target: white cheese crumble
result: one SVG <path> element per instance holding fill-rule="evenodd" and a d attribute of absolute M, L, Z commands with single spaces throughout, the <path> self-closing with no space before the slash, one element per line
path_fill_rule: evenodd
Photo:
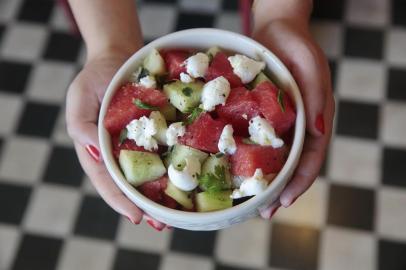
<path fill-rule="evenodd" d="M 218 145 L 219 151 L 225 154 L 229 154 L 231 155 L 235 153 L 237 149 L 235 141 L 233 137 L 233 129 L 232 125 L 229 124 L 224 127 L 219 140 Z"/>
<path fill-rule="evenodd" d="M 180 78 L 181 82 L 186 83 L 190 83 L 194 81 L 194 79 L 186 73 L 182 72 L 181 74 L 180 72 Z"/>
<path fill-rule="evenodd" d="M 137 145 L 141 146 L 150 151 L 158 149 L 158 145 L 156 139 L 152 137 L 157 133 L 157 127 L 155 121 L 144 116 L 139 119 L 132 120 L 126 127 L 127 129 L 127 138 L 134 140 Z"/>
<path fill-rule="evenodd" d="M 249 121 L 249 128 L 250 140 L 251 140 L 256 143 L 263 146 L 267 145 L 271 145 L 272 147 L 277 148 L 282 147 L 284 143 L 282 139 L 278 138 L 277 137 L 274 129 L 266 119 L 259 117 L 261 116 L 256 116 Z"/>
<path fill-rule="evenodd" d="M 145 87 L 146 88 L 156 88 L 157 84 L 156 80 L 155 80 L 154 76 L 148 75 L 149 76 L 145 76 L 140 79 L 139 84 Z"/>
<path fill-rule="evenodd" d="M 176 169 L 172 164 L 169 166 L 168 171 L 169 180 L 178 188 L 184 191 L 190 191 L 194 189 L 198 186 L 198 182 L 197 177 L 199 173 L 200 175 L 201 169 L 201 165 L 198 159 L 192 156 L 190 156 L 185 159 L 186 161 L 186 166 L 181 171 Z"/>
<path fill-rule="evenodd" d="M 263 173 L 261 169 L 256 169 L 254 175 L 251 177 L 244 179 L 240 185 L 239 189 L 235 189 L 231 195 L 231 198 L 236 199 L 248 196 L 253 196 L 261 193 L 268 187 L 268 183 L 264 178 Z"/>
<path fill-rule="evenodd" d="M 209 65 L 209 57 L 204 53 L 198 52 L 200 53 L 194 54 L 196 55 L 191 56 L 185 60 L 185 64 L 187 72 L 191 77 L 195 78 L 204 77 Z"/>
<path fill-rule="evenodd" d="M 207 111 L 211 111 L 215 109 L 215 106 L 220 104 L 225 105 L 225 104 L 230 92 L 230 84 L 226 78 L 222 76 L 220 76 L 206 83 L 203 87 L 201 101 L 202 101 L 203 109 Z"/>
<path fill-rule="evenodd" d="M 236 55 L 228 57 L 228 61 L 229 61 L 233 69 L 233 71 L 241 80 L 244 84 L 251 82 L 265 67 L 265 63 L 261 61 L 257 61 L 250 58 L 244 55 L 236 54 Z"/>
<path fill-rule="evenodd" d="M 184 135 L 186 131 L 185 127 L 182 122 L 177 122 L 171 124 L 166 131 L 166 137 L 167 145 L 169 146 L 171 146 L 175 145 L 178 141 L 178 137 L 180 137 Z"/>

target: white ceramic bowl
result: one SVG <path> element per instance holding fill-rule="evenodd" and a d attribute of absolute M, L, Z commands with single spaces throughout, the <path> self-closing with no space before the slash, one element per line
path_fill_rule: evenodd
<path fill-rule="evenodd" d="M 117 72 L 110 83 L 105 94 L 102 104 L 99 117 L 99 138 L 102 155 L 106 166 L 114 181 L 126 196 L 151 217 L 171 226 L 191 230 L 215 230 L 228 227 L 234 224 L 240 223 L 259 214 L 258 209 L 264 208 L 277 199 L 279 195 L 289 180 L 300 158 L 305 132 L 305 116 L 303 102 L 297 85 L 287 69 L 276 56 L 263 46 L 255 41 L 245 36 L 224 30 L 200 28 L 181 31 L 170 34 L 155 40 L 144 47 L 131 56 Z M 148 199 L 127 182 L 112 154 L 111 139 L 109 134 L 103 125 L 103 120 L 112 97 L 120 85 L 128 81 L 130 74 L 136 70 L 142 63 L 142 61 L 153 48 L 199 48 L 206 49 L 212 46 L 216 46 L 267 62 L 267 68 L 273 80 L 283 89 L 289 92 L 294 102 L 297 113 L 294 138 L 288 159 L 280 172 L 269 186 L 266 191 L 241 204 L 225 210 L 203 213 L 181 211 L 167 208 Z"/>

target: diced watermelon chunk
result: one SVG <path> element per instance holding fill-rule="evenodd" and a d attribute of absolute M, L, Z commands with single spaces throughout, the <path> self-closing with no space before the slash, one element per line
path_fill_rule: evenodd
<path fill-rule="evenodd" d="M 285 146 L 278 148 L 274 148 L 271 146 L 263 146 L 252 144 L 246 144 L 242 142 L 242 138 L 238 137 L 235 139 L 237 146 L 237 151 L 230 157 L 231 167 L 232 174 L 235 175 L 248 177 L 252 176 L 257 168 L 260 168 L 264 174 L 277 173 L 281 170 L 287 158 L 288 154 L 288 148 Z"/>
<path fill-rule="evenodd" d="M 223 76 L 229 81 L 231 88 L 242 86 L 243 84 L 238 76 L 234 74 L 233 69 L 227 58 L 227 55 L 223 52 L 218 52 L 214 57 L 206 73 L 205 77 L 206 81 L 209 81 L 214 79 L 220 76 Z"/>
<path fill-rule="evenodd" d="M 144 147 L 138 146 L 136 145 L 135 141 L 128 139 L 126 139 L 120 144 L 119 136 L 113 136 L 112 139 L 112 145 L 113 153 L 114 157 L 118 159 L 119 158 L 120 150 L 131 150 L 136 151 L 149 152 Z"/>
<path fill-rule="evenodd" d="M 244 87 L 239 87 L 231 90 L 231 91 L 225 105 L 217 106 L 216 111 L 220 118 L 224 119 L 232 124 L 234 130 L 234 134 L 242 136 L 247 136 L 248 132 L 249 120 L 254 117 L 260 115 L 259 107 L 257 103 L 254 99 L 252 93 Z"/>
<path fill-rule="evenodd" d="M 296 117 L 296 113 L 292 102 L 288 94 L 284 92 L 282 101 L 284 105 L 285 111 L 282 111 L 281 105 L 278 102 L 278 89 L 275 85 L 268 81 L 266 81 L 259 84 L 252 92 L 254 98 L 257 102 L 259 106 L 260 111 L 264 116 L 271 124 L 275 130 L 277 134 L 281 135 L 290 129 L 294 124 Z"/>
<path fill-rule="evenodd" d="M 173 49 L 171 50 L 164 50 L 161 52 L 163 56 L 166 67 L 168 71 L 168 79 L 170 80 L 175 79 L 179 79 L 180 75 L 180 73 L 185 72 L 186 72 L 186 66 L 183 64 L 186 59 L 190 56 L 191 52 L 190 50 L 184 49 Z"/>
<path fill-rule="evenodd" d="M 119 134 L 121 131 L 131 120 L 140 118 L 140 117 L 149 115 L 152 110 L 141 109 L 132 103 L 134 99 L 139 99 L 143 102 L 153 106 L 164 107 L 167 103 L 167 97 L 161 91 L 149 88 L 145 88 L 139 85 L 131 83 L 129 83 L 122 86 L 121 88 L 117 90 L 111 101 L 104 119 L 104 125 L 105 127 L 111 135 Z"/>
<path fill-rule="evenodd" d="M 178 139 L 180 143 L 203 151 L 207 151 L 212 153 L 216 153 L 219 151 L 218 146 L 219 139 L 223 129 L 226 124 L 222 119 L 214 120 L 208 113 L 204 113 L 190 125 L 186 129 L 185 135 Z"/>
<path fill-rule="evenodd" d="M 154 181 L 147 182 L 138 187 L 138 190 L 145 196 L 151 200 L 157 203 L 159 203 L 167 207 L 172 208 L 177 208 L 178 205 L 177 202 L 165 194 L 164 191 L 165 190 L 167 186 L 168 178 L 167 176 L 162 176 L 162 177 Z"/>

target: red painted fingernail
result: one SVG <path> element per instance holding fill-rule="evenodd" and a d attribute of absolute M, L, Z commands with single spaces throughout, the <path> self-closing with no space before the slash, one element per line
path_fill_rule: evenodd
<path fill-rule="evenodd" d="M 98 162 L 99 160 L 100 162 L 100 155 L 99 151 L 95 146 L 91 145 L 86 145 L 85 149 L 86 149 L 89 154 L 94 160 Z"/>
<path fill-rule="evenodd" d="M 280 207 L 279 205 L 277 208 L 273 209 L 271 213 L 270 218 L 271 219 L 278 210 Z"/>
<path fill-rule="evenodd" d="M 141 222 L 136 222 L 129 217 L 128 216 L 124 216 L 125 218 L 129 220 L 132 224 L 137 225 Z"/>
<path fill-rule="evenodd" d="M 147 220 L 147 223 L 153 228 L 158 231 L 162 231 L 162 228 L 157 228 L 152 220 Z"/>
<path fill-rule="evenodd" d="M 324 118 L 323 114 L 320 113 L 316 118 L 315 126 L 318 131 L 322 134 L 324 135 L 325 133 L 325 127 Z"/>

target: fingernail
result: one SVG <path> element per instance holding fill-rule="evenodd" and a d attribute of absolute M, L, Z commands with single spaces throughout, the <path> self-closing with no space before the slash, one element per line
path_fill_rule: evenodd
<path fill-rule="evenodd" d="M 151 227 L 158 231 L 162 231 L 162 228 L 157 228 L 154 223 L 153 221 L 148 219 L 147 222 Z"/>
<path fill-rule="evenodd" d="M 124 216 L 125 218 L 129 220 L 132 224 L 137 225 L 141 222 L 136 222 L 129 217 L 128 216 Z"/>
<path fill-rule="evenodd" d="M 94 160 L 98 162 L 99 160 L 100 162 L 100 155 L 99 151 L 95 146 L 91 145 L 86 145 L 85 149 L 86 149 L 89 154 Z"/>
<path fill-rule="evenodd" d="M 289 202 L 283 206 L 286 208 L 290 207 L 293 203 L 294 204 L 297 199 L 297 197 L 295 198 L 290 202 Z"/>
<path fill-rule="evenodd" d="M 316 118 L 315 126 L 318 131 L 322 134 L 324 135 L 325 134 L 325 130 L 324 117 L 322 113 L 320 113 Z"/>
<path fill-rule="evenodd" d="M 271 213 L 269 218 L 271 219 L 278 210 L 280 207 L 279 205 L 277 208 L 273 209 Z"/>

